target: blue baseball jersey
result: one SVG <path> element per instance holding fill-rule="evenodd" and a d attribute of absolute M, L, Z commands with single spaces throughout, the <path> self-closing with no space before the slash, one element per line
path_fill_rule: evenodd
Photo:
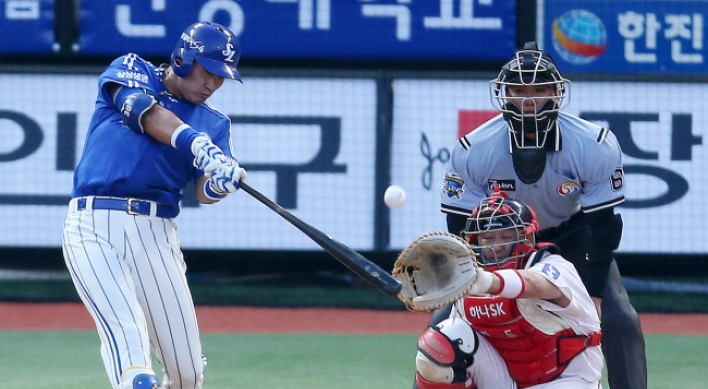
<path fill-rule="evenodd" d="M 527 185 L 517 177 L 513 165 L 508 125 L 501 115 L 496 116 L 461 138 L 452 151 L 443 182 L 441 205 L 441 212 L 468 216 L 482 199 L 488 196 L 498 187 L 514 198 L 527 204 L 536 212 L 540 229 L 555 227 L 579 211 L 590 212 L 620 204 L 624 201 L 623 169 L 620 145 L 612 132 L 597 125 L 572 115 L 561 112 L 558 116 L 562 148 L 558 151 L 547 152 L 545 171 L 537 182 Z"/>
<path fill-rule="evenodd" d="M 90 123 L 81 159 L 74 173 L 73 197 L 91 195 L 139 198 L 158 202 L 173 208 L 175 217 L 179 212 L 179 203 L 182 198 L 182 190 L 191 181 L 204 174 L 193 166 L 194 155 L 180 151 L 169 145 L 161 143 L 146 134 L 138 134 L 132 131 L 123 123 L 121 114 L 112 101 L 109 91 L 111 83 L 118 84 L 131 88 L 140 88 L 155 97 L 161 106 L 171 111 L 183 121 L 198 131 L 207 133 L 215 144 L 221 148 L 226 156 L 233 158 L 231 143 L 231 123 L 229 118 L 206 102 L 196 106 L 167 92 L 161 80 L 164 68 L 158 67 L 132 53 L 115 59 L 99 78 L 99 89 L 95 110 Z"/>

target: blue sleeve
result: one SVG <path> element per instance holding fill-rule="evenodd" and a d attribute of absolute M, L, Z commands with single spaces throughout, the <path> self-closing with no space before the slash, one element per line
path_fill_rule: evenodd
<path fill-rule="evenodd" d="M 155 82 L 154 69 L 152 65 L 135 54 L 130 53 L 115 59 L 99 77 L 99 96 L 107 102 L 113 103 L 107 87 L 106 86 L 110 84 L 117 84 L 132 88 L 139 88 L 144 90 L 154 92 L 156 90 L 153 84 Z"/>
<path fill-rule="evenodd" d="M 209 133 L 214 143 L 221 148 L 225 156 L 232 158 L 234 158 L 234 156 L 231 139 L 231 121 L 227 118 L 224 120 L 220 121 L 218 125 L 213 134 Z"/>

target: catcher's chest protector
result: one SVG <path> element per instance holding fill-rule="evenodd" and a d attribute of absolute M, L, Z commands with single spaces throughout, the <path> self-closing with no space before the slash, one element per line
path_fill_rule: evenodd
<path fill-rule="evenodd" d="M 589 336 L 577 335 L 569 328 L 558 328 L 557 332 L 550 335 L 542 332 L 528 321 L 521 313 L 517 304 L 518 300 L 496 297 L 466 296 L 464 300 L 465 316 L 477 333 L 483 336 L 491 343 L 504 359 L 510 374 L 520 388 L 523 388 L 551 381 L 561 375 L 572 358 L 579 354 L 588 347 L 599 345 L 599 334 Z"/>

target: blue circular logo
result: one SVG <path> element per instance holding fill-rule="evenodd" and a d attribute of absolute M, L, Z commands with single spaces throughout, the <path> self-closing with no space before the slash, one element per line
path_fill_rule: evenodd
<path fill-rule="evenodd" d="M 590 63 L 606 52 L 607 46 L 607 37 L 605 28 L 601 20 L 593 13 L 583 10 L 572 10 L 563 14 L 555 20 L 552 25 L 552 42 L 555 49 L 562 58 L 570 63 L 579 65 Z"/>

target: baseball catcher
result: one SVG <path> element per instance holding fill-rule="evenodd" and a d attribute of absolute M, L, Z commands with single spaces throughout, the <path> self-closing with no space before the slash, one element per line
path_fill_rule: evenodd
<path fill-rule="evenodd" d="M 453 309 L 448 319 L 426 329 L 418 340 L 416 360 L 416 384 L 419 389 L 490 389 L 494 388 L 575 389 L 598 389 L 603 365 L 599 316 L 594 304 L 573 265 L 560 256 L 557 248 L 549 244 L 536 244 L 535 237 L 538 227 L 534 211 L 524 203 L 508 198 L 504 192 L 496 191 L 474 209 L 463 232 L 466 242 L 448 233 L 428 233 L 415 240 L 398 258 L 393 272 L 404 284 L 400 297 L 409 309 L 427 310 L 453 299 Z M 430 276 L 442 268 L 444 276 Z M 433 238 L 445 242 L 425 243 Z"/>

